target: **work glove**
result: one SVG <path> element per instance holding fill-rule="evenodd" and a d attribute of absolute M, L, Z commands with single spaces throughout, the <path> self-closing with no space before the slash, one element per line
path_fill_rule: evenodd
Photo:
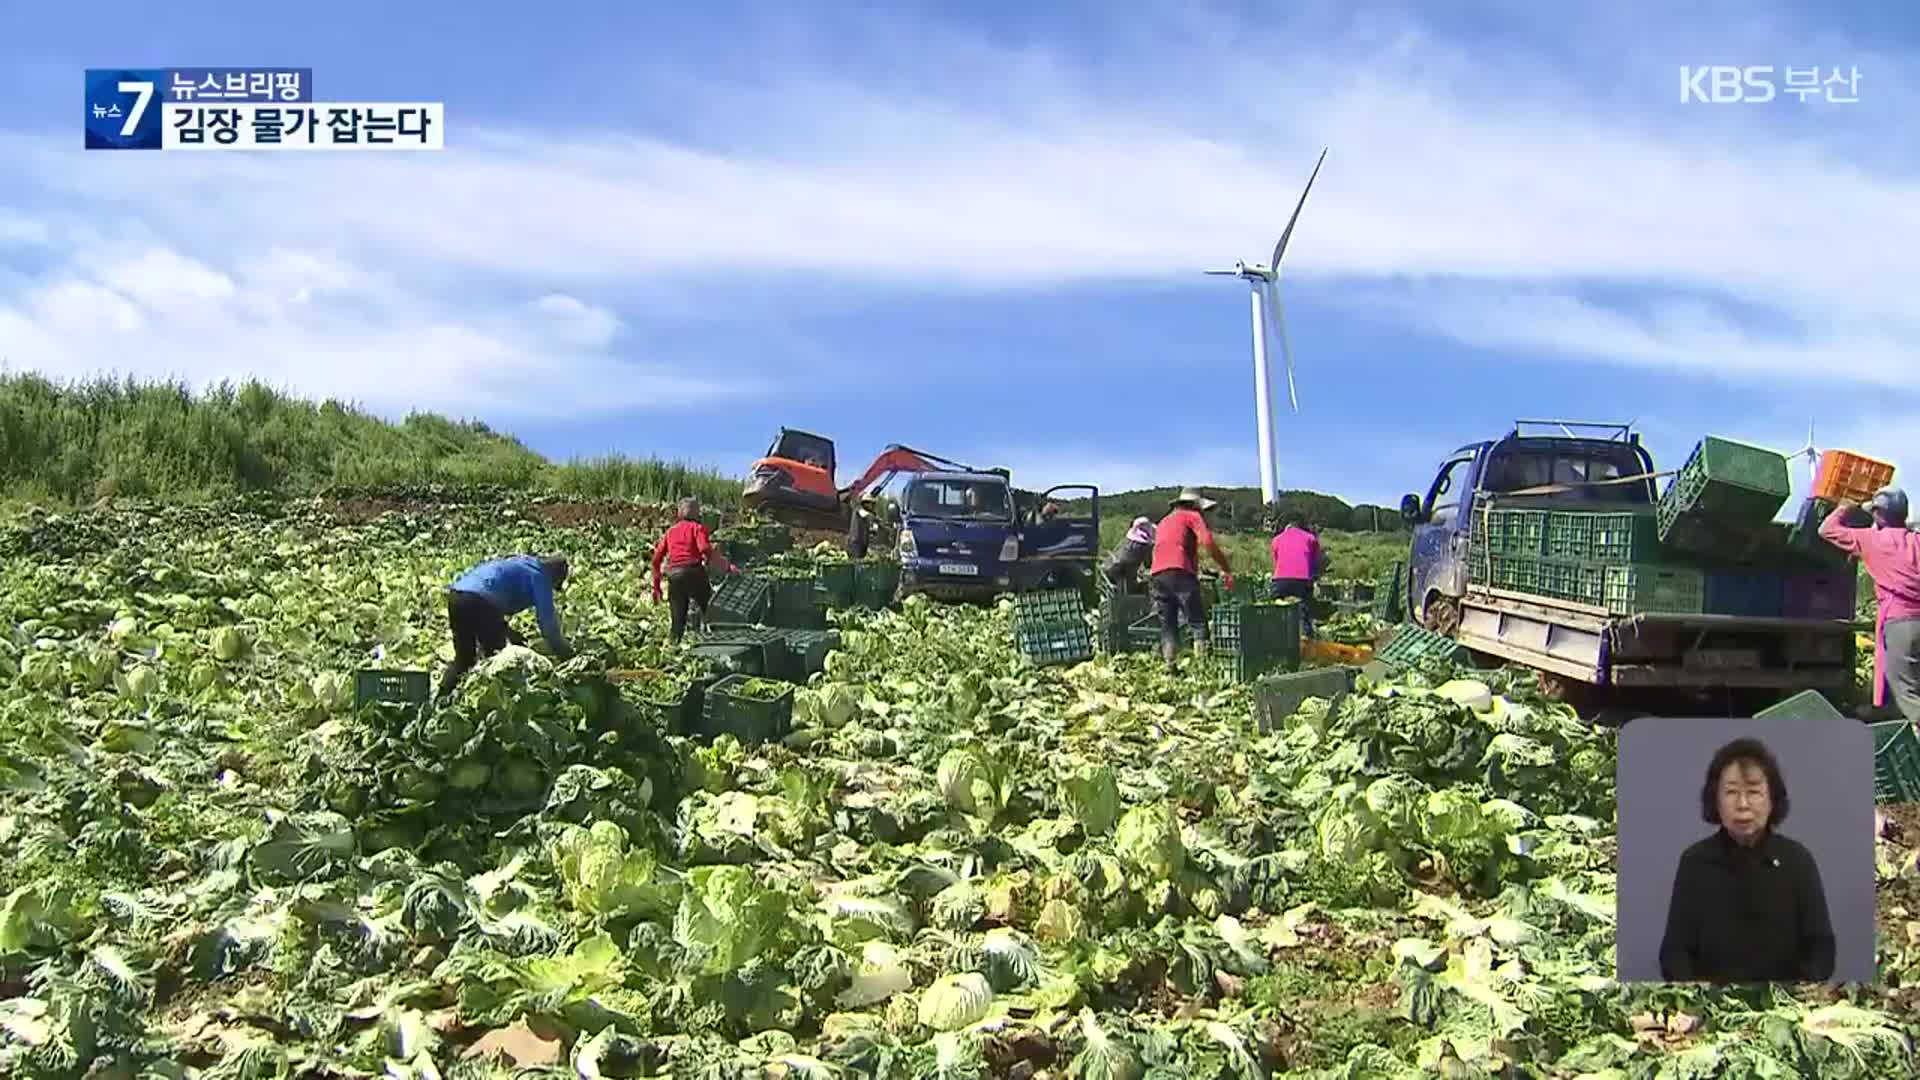
<path fill-rule="evenodd" d="M 1230 573 L 1222 574 L 1222 580 L 1226 591 L 1231 594 L 1234 588 L 1234 578 Z"/>
<path fill-rule="evenodd" d="M 730 562 L 725 563 L 725 573 L 729 575 L 737 575 L 741 572 L 738 567 Z"/>

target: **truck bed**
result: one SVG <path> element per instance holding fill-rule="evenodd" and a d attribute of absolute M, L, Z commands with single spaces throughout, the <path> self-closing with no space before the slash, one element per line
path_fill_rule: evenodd
<path fill-rule="evenodd" d="M 1475 586 L 1462 599 L 1458 640 L 1469 648 L 1597 686 L 1641 687 L 1834 688 L 1852 683 L 1855 645 L 1853 621 L 1667 613 L 1616 615 L 1600 607 Z"/>

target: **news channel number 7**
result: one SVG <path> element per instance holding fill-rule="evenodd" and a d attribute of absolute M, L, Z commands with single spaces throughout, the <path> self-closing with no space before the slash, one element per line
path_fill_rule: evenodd
<path fill-rule="evenodd" d="M 126 150 L 162 150 L 164 105 L 171 103 L 212 102 L 266 102 L 299 103 L 312 102 L 312 70 L 304 68 L 91 69 L 85 70 L 85 145 L 87 149 Z"/>

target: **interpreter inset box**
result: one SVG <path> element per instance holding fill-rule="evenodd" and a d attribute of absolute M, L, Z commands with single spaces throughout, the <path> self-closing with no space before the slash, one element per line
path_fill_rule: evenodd
<path fill-rule="evenodd" d="M 1793 983 L 1810 982 L 1867 983 L 1875 976 L 1874 756 L 1867 727 L 1850 719 L 1642 718 L 1631 721 L 1621 733 L 1617 771 L 1619 859 L 1616 943 L 1618 977 L 1625 982 Z"/>

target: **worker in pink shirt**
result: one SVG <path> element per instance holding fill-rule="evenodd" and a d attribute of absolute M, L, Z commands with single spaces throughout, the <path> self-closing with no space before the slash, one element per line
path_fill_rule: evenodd
<path fill-rule="evenodd" d="M 1873 513 L 1870 527 L 1850 527 L 1843 523 L 1858 507 L 1852 503 L 1841 504 L 1820 526 L 1819 535 L 1839 549 L 1857 557 L 1874 580 L 1877 604 L 1874 706 L 1884 706 L 1889 686 L 1904 718 L 1920 726 L 1920 536 L 1907 528 L 1908 499 L 1900 489 L 1884 488 L 1865 507 Z"/>
<path fill-rule="evenodd" d="M 1191 630 L 1197 654 L 1205 655 L 1208 644 L 1207 616 L 1198 578 L 1198 554 L 1203 547 L 1222 571 L 1223 583 L 1230 594 L 1233 588 L 1232 569 L 1202 515 L 1218 504 L 1190 486 L 1171 502 L 1170 513 L 1154 527 L 1154 547 L 1150 575 L 1160 618 L 1162 651 L 1169 672 L 1175 670 L 1179 641 L 1179 620 L 1184 615 Z"/>
<path fill-rule="evenodd" d="M 1288 512 L 1283 518 L 1283 528 L 1274 537 L 1271 544 L 1273 570 L 1268 595 L 1275 600 L 1295 598 L 1300 601 L 1300 617 L 1303 637 L 1312 637 L 1313 629 L 1310 608 L 1314 595 L 1314 583 L 1326 567 L 1328 562 L 1317 536 L 1306 528 L 1304 518 L 1297 512 Z"/>

